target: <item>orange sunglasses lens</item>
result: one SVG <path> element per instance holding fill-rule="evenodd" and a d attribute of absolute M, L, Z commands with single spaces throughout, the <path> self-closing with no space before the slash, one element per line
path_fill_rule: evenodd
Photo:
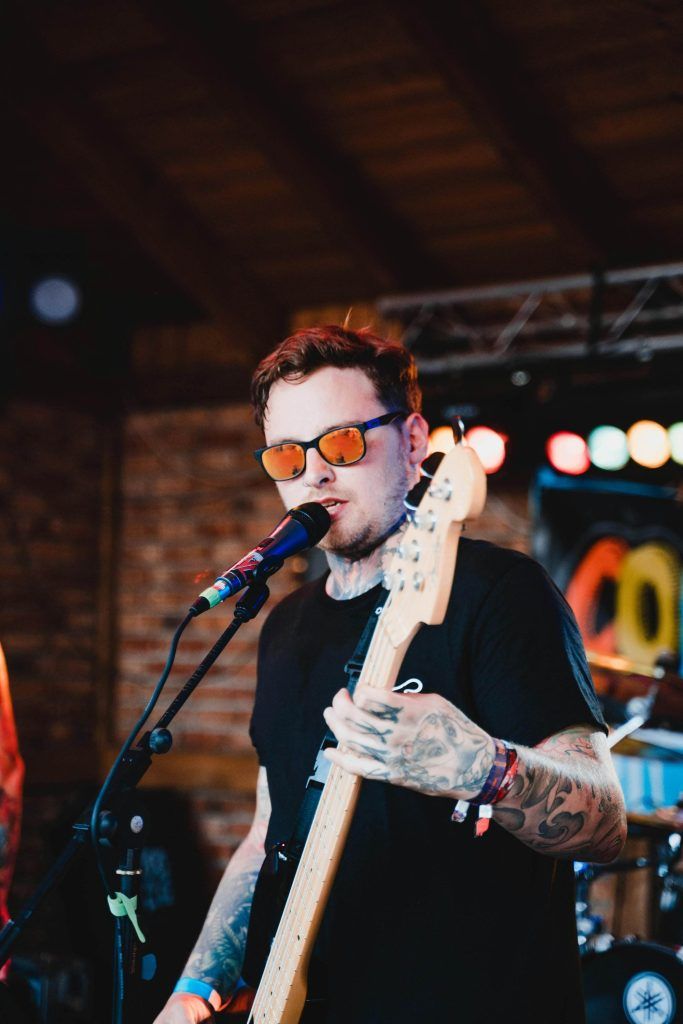
<path fill-rule="evenodd" d="M 363 433 L 356 427 L 348 427 L 332 431 L 324 435 L 319 442 L 319 449 L 324 458 L 332 465 L 342 465 L 357 462 L 363 457 L 365 451 Z"/>
<path fill-rule="evenodd" d="M 295 443 L 287 443 L 266 449 L 263 453 L 262 458 L 263 467 L 271 478 L 277 481 L 290 479 L 300 474 L 305 466 L 305 453 L 301 446 Z"/>

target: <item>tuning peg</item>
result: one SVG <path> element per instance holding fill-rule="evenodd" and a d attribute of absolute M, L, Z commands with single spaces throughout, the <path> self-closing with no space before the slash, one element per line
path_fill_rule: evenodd
<path fill-rule="evenodd" d="M 424 460 L 420 468 L 420 479 L 405 498 L 404 503 L 410 517 L 412 516 L 419 505 L 423 497 L 427 491 L 440 463 L 445 455 L 440 452 L 434 452 Z"/>

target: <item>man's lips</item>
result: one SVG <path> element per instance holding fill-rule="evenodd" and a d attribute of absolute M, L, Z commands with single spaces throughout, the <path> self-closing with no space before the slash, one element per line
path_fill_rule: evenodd
<path fill-rule="evenodd" d="M 326 508 L 332 519 L 334 519 L 339 513 L 342 508 L 346 503 L 343 499 L 329 498 L 321 498 L 318 503 L 322 505 Z"/>

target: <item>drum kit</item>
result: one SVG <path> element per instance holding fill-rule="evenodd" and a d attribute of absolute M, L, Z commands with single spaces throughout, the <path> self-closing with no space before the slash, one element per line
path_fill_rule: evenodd
<path fill-rule="evenodd" d="M 605 716 L 611 725 L 609 741 L 625 795 L 628 814 L 627 856 L 609 865 L 575 863 L 577 928 L 581 958 L 587 1024 L 683 1024 L 683 681 L 665 656 L 654 666 L 637 665 L 623 658 L 588 653 Z"/>

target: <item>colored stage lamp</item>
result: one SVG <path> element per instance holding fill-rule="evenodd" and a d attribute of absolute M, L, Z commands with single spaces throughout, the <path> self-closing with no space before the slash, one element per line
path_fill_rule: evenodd
<path fill-rule="evenodd" d="M 491 475 L 499 470 L 505 462 L 507 437 L 486 426 L 475 426 L 465 433 L 465 437 L 469 445 L 474 449 L 480 460 L 487 475 Z"/>
<path fill-rule="evenodd" d="M 601 425 L 593 430 L 588 437 L 588 453 L 593 464 L 600 469 L 614 471 L 622 469 L 629 460 L 629 454 L 626 433 L 622 430 L 612 425 Z"/>
<path fill-rule="evenodd" d="M 637 463 L 647 468 L 659 468 L 667 462 L 671 453 L 668 433 L 661 424 L 648 420 L 643 420 L 635 423 L 630 427 L 627 433 L 628 448 L 632 459 Z"/>
<path fill-rule="evenodd" d="M 580 475 L 588 470 L 590 463 L 586 441 L 577 434 L 566 431 L 561 431 L 551 436 L 548 440 L 546 446 L 547 457 L 554 469 L 570 475 Z"/>
<path fill-rule="evenodd" d="M 677 463 L 683 465 L 683 420 L 669 427 L 668 434 L 672 459 Z"/>
<path fill-rule="evenodd" d="M 455 440 L 452 426 L 444 425 L 435 428 L 430 434 L 429 441 L 428 454 L 430 455 L 435 452 L 445 453 L 451 450 L 455 445 Z"/>

